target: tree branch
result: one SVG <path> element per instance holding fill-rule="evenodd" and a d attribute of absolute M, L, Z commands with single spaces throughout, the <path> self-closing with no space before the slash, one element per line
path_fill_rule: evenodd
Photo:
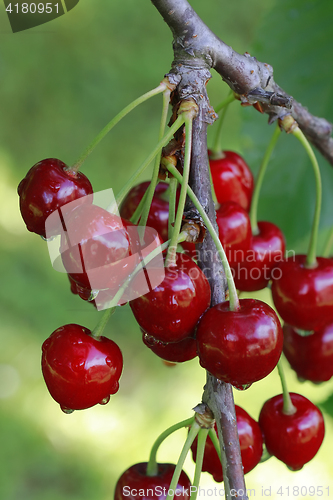
<path fill-rule="evenodd" d="M 239 94 L 243 101 L 253 103 L 260 102 L 265 113 L 269 114 L 269 123 L 281 117 L 290 112 L 308 139 L 333 166 L 333 153 L 332 124 L 324 119 L 313 116 L 309 111 L 296 101 L 276 84 L 273 77 L 273 68 L 268 64 L 260 62 L 246 52 L 243 56 L 235 51 L 216 36 L 205 24 L 189 4 L 187 0 L 151 0 L 170 28 L 174 37 L 174 49 L 175 57 L 173 65 L 174 70 L 184 64 L 189 64 L 189 59 L 199 59 L 206 64 L 207 69 L 215 69 L 232 90 Z"/>

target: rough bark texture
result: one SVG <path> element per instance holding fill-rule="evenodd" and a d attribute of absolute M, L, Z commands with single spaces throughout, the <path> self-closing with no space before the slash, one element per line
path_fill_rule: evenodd
<path fill-rule="evenodd" d="M 259 100 L 263 109 L 270 117 L 270 122 L 282 117 L 287 113 L 291 113 L 308 139 L 333 166 L 333 153 L 332 124 L 322 118 L 315 117 L 305 108 L 278 86 L 273 77 L 273 68 L 268 64 L 260 62 L 246 52 L 243 56 L 235 51 L 216 36 L 203 22 L 186 0 L 151 0 L 161 14 L 173 33 L 175 57 L 174 68 L 178 65 L 187 64 L 189 60 L 199 59 L 206 65 L 207 69 L 215 69 L 232 90 L 239 94 L 243 101 L 253 103 Z"/>

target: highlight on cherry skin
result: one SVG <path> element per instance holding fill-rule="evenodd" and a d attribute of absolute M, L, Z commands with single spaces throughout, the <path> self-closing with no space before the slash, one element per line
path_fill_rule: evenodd
<path fill-rule="evenodd" d="M 90 330 L 77 324 L 69 324 L 56 329 L 42 345 L 42 371 L 45 382 L 50 393 L 54 400 L 60 404 L 62 410 L 66 413 L 70 413 L 74 410 L 79 410 L 89 408 L 97 404 L 106 404 L 109 400 L 111 395 L 115 394 L 119 388 L 119 380 L 122 372 L 123 364 L 122 354 L 116 343 L 103 336 L 95 338 Z"/>

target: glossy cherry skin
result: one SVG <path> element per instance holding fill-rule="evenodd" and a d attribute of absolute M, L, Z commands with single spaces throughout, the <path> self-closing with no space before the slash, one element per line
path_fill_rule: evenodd
<path fill-rule="evenodd" d="M 106 404 L 112 394 L 116 393 L 119 388 L 119 379 L 122 373 L 123 361 L 120 349 L 112 340 L 102 336 L 97 339 L 92 336 L 90 330 L 77 324 L 69 324 L 55 330 L 42 345 L 42 371 L 46 384 L 51 395 L 60 405 L 65 412 L 89 408 L 99 403 Z"/>
<path fill-rule="evenodd" d="M 256 291 L 265 288 L 273 276 L 279 276 L 279 265 L 284 258 L 285 252 L 285 239 L 281 230 L 275 225 L 266 221 L 262 221 L 258 223 L 259 233 L 252 236 L 248 250 L 243 253 L 243 259 L 240 252 L 233 252 L 238 257 L 231 261 L 231 266 L 235 282 L 236 288 L 242 291 Z"/>
<path fill-rule="evenodd" d="M 274 369 L 281 355 L 283 344 L 283 332 L 278 318 L 274 310 L 264 302 L 252 299 L 241 299 L 239 311 L 229 311 L 229 302 L 221 303 L 213 307 L 206 312 L 200 321 L 196 333 L 198 353 L 201 366 L 217 378 L 238 388 L 242 388 L 265 377 Z"/>
<path fill-rule="evenodd" d="M 282 319 L 287 323 L 299 329 L 308 330 L 314 330 L 320 328 L 333 321 L 333 263 L 332 259 L 317 257 L 317 267 L 310 269 L 305 267 L 306 261 L 306 255 L 295 255 L 287 259 L 279 264 L 280 274 L 280 278 L 272 280 L 272 294 L 275 306 Z"/>
<path fill-rule="evenodd" d="M 69 171 L 67 165 L 58 159 L 51 158 L 40 161 L 31 168 L 18 186 L 18 192 L 20 199 L 20 208 L 23 219 L 29 231 L 37 233 L 45 238 L 45 221 L 50 214 L 67 203 L 93 193 L 93 189 L 87 177 L 80 172 L 76 173 Z M 61 227 L 55 226 L 52 231 L 53 235 L 60 233 Z"/>
<path fill-rule="evenodd" d="M 300 378 L 317 383 L 327 381 L 333 376 L 333 322 L 315 331 L 311 335 L 303 336 L 299 335 L 292 326 L 285 324 L 283 328 L 284 338 L 284 345 L 283 350 L 286 357 L 292 367 Z"/>
<path fill-rule="evenodd" d="M 165 269 L 165 277 L 161 284 L 145 295 L 130 302 L 131 308 L 136 319 L 140 326 L 146 333 L 163 342 L 178 342 L 192 335 L 200 318 L 210 305 L 211 293 L 208 281 L 203 273 L 191 258 L 185 254 L 177 253 L 176 265 Z"/>
<path fill-rule="evenodd" d="M 146 476 L 147 463 L 139 463 L 132 466 L 124 472 L 117 482 L 115 490 L 114 500 L 165 500 L 170 497 L 167 496 L 168 491 L 175 468 L 175 464 L 158 464 L 158 473 L 154 476 Z M 182 470 L 176 489 L 175 498 L 186 500 L 190 500 L 190 491 L 191 483 L 185 472 Z"/>
<path fill-rule="evenodd" d="M 230 201 L 238 203 L 241 207 L 247 211 L 249 211 L 251 204 L 254 185 L 253 176 L 251 171 L 242 157 L 236 153 L 231 151 L 222 151 L 223 157 L 218 159 L 209 159 L 210 166 L 213 184 L 217 200 L 220 204 Z"/>
<path fill-rule="evenodd" d="M 251 225 L 248 213 L 237 203 L 233 202 L 227 202 L 220 205 L 216 212 L 216 219 L 219 230 L 219 237 L 227 256 L 229 263 L 237 261 L 238 255 L 243 256 L 248 249 L 250 245 L 252 233 L 251 232 Z"/>
<path fill-rule="evenodd" d="M 237 425 L 240 445 L 242 463 L 244 474 L 246 474 L 252 470 L 259 462 L 261 458 L 263 450 L 263 438 L 261 430 L 258 423 L 242 408 L 236 405 L 235 405 Z M 214 446 L 209 436 L 208 436 L 205 447 L 203 466 L 202 470 L 211 474 L 216 482 L 222 482 L 223 478 L 222 465 Z M 197 437 L 191 447 L 193 459 L 196 462 L 197 446 Z M 217 428 L 215 423 L 214 428 L 217 435 Z"/>
<path fill-rule="evenodd" d="M 152 352 L 164 360 L 173 363 L 179 363 L 188 361 L 195 358 L 197 356 L 196 345 L 196 340 L 192 337 L 187 337 L 179 342 L 165 343 L 157 340 L 153 337 L 144 332 L 143 331 L 142 339 L 145 345 L 150 348 Z"/>
<path fill-rule="evenodd" d="M 316 455 L 322 443 L 325 432 L 324 420 L 321 411 L 310 401 L 304 397 L 298 394 L 290 393 L 292 402 L 296 409 L 295 413 L 291 415 L 287 415 L 283 413 L 283 394 L 278 395 L 266 401 L 261 410 L 259 418 L 259 424 L 263 433 L 267 451 L 283 462 L 293 470 L 299 470 Z"/>

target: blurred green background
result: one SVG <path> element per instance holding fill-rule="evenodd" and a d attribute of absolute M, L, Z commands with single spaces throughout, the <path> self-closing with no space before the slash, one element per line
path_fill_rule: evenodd
<path fill-rule="evenodd" d="M 55 272 L 50 265 L 46 245 L 40 238 L 26 230 L 18 209 L 17 185 L 31 166 L 43 158 L 55 157 L 72 164 L 104 125 L 123 107 L 139 95 L 156 86 L 170 67 L 172 59 L 171 33 L 149 0 L 81 1 L 72 11 L 51 23 L 12 35 L 4 7 L 0 5 L 0 232 L 0 329 L 1 335 L 0 368 L 0 499 L 7 500 L 112 500 L 116 480 L 125 469 L 137 461 L 146 461 L 153 441 L 166 427 L 191 415 L 191 410 L 201 399 L 205 375 L 196 360 L 169 369 L 142 344 L 140 334 L 128 306 L 119 309 L 105 331 L 118 343 L 124 353 L 124 370 L 119 391 L 107 405 L 65 415 L 48 394 L 40 370 L 40 345 L 58 326 L 76 322 L 92 329 L 102 314 L 70 293 L 66 276 Z M 231 2 L 194 0 L 190 2 L 207 24 L 229 45 L 241 53 L 247 51 L 274 66 L 276 80 L 314 113 L 333 121 L 333 81 L 331 24 L 333 7 L 331 0 L 235 0 Z M 309 162 L 301 147 L 292 137 L 282 136 L 274 153 L 263 188 L 258 216 L 279 224 L 285 233 L 289 250 L 306 251 L 314 205 L 314 181 Z M 116 127 L 87 160 L 82 170 L 90 179 L 96 192 L 111 186 L 116 193 L 149 153 L 156 141 L 162 100 L 156 97 L 135 111 Z M 279 486 L 332 486 L 333 466 L 331 455 L 333 436 L 330 396 L 333 392 L 333 381 L 315 387 L 311 383 L 300 384 L 286 365 L 289 388 L 306 396 L 316 403 L 324 403 L 327 437 L 317 457 L 300 472 L 294 474 L 274 458 L 254 469 L 247 477 L 247 487 L 255 489 L 256 497 L 261 498 L 263 488 L 273 487 L 270 496 L 277 498 L 276 492 Z M 242 153 L 255 174 L 273 128 L 267 126 L 267 116 L 232 103 L 227 115 L 228 124 L 224 128 L 223 147 Z M 263 401 L 281 391 L 276 372 L 243 393 L 236 392 L 235 400 L 257 419 Z M 333 169 L 320 157 L 324 191 L 319 247 L 320 252 L 329 227 L 333 224 Z M 177 461 L 185 431 L 179 431 L 162 446 L 158 458 L 162 461 Z M 228 89 L 215 72 L 207 88 L 213 105 L 217 105 L 227 94 Z M 203 485 L 213 485 L 210 475 L 203 473 Z M 194 473 L 190 457 L 185 468 L 190 475 Z M 255 295 L 269 302 L 267 291 Z"/>

